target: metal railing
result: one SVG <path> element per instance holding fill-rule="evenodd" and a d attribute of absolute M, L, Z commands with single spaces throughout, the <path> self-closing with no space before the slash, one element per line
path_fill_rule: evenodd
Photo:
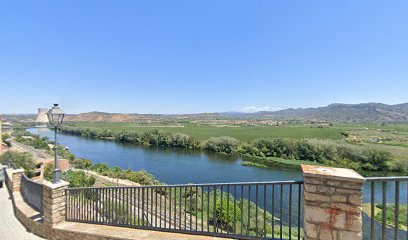
<path fill-rule="evenodd" d="M 43 189 L 41 184 L 35 182 L 30 179 L 24 174 L 22 174 L 21 181 L 21 193 L 25 202 L 41 213 L 43 212 Z"/>
<path fill-rule="evenodd" d="M 236 238 L 243 239 L 301 239 L 303 235 L 303 218 L 302 189 L 303 181 L 283 181 L 279 182 L 262 182 L 240 183 L 170 185 L 154 186 L 124 187 L 80 188 L 70 188 L 66 190 L 66 221 L 129 227 L 204 235 Z"/>
<path fill-rule="evenodd" d="M 363 221 L 364 239 L 408 239 L 408 233 L 407 229 L 408 223 L 408 211 L 407 207 L 408 201 L 408 177 L 374 177 L 366 178 L 366 183 L 364 187 L 364 191 L 369 191 L 369 194 L 364 194 L 370 199 L 363 199 L 363 210 L 365 214 L 363 217 Z"/>

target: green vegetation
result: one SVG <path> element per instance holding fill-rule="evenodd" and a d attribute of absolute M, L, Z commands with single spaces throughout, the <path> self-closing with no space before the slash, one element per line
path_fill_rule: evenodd
<path fill-rule="evenodd" d="M 47 151 L 51 150 L 49 146 L 51 142 L 46 138 L 41 138 L 37 135 L 31 134 L 30 132 L 20 129 L 13 131 L 12 135 L 14 138 L 14 140 L 23 144 L 31 146 L 35 148 L 36 149 L 42 149 Z"/>
<path fill-rule="evenodd" d="M 93 176 L 87 176 L 84 171 L 77 171 L 70 170 L 63 172 L 61 175 L 61 179 L 65 180 L 65 181 L 69 182 L 71 188 L 72 187 L 90 187 L 94 185 L 96 180 Z"/>
<path fill-rule="evenodd" d="M 10 143 L 5 141 L 7 140 L 7 139 L 11 137 L 11 135 L 7 133 L 5 133 L 1 135 L 1 142 L 5 143 L 8 147 L 10 147 Z"/>
<path fill-rule="evenodd" d="M 305 140 L 283 139 L 259 139 L 250 144 L 244 144 L 237 150 L 241 155 L 252 156 L 262 158 L 266 161 L 271 157 L 295 160 L 302 160 L 330 166 L 339 166 L 351 168 L 356 170 L 375 171 L 383 170 L 388 171 L 392 171 L 407 172 L 407 166 L 390 164 L 391 160 L 390 154 L 384 151 L 373 149 L 368 149 L 360 151 L 344 144 L 339 144 L 324 142 L 312 142 Z"/>
<path fill-rule="evenodd" d="M 2 154 L 0 156 L 0 163 L 4 165 L 9 165 L 13 168 L 15 169 L 19 168 L 23 168 L 25 171 L 26 176 L 30 178 L 34 176 L 34 173 L 36 166 L 33 156 L 29 153 L 24 153 L 9 151 Z"/>
<path fill-rule="evenodd" d="M 267 166 L 259 163 L 248 161 L 243 161 L 242 164 L 244 166 L 249 166 L 261 168 L 268 168 Z"/>
<path fill-rule="evenodd" d="M 222 137 L 212 137 L 204 143 L 204 149 L 209 150 L 214 152 L 228 154 L 235 153 L 239 145 L 239 141 L 234 138 L 225 136 L 220 136 Z"/>
<path fill-rule="evenodd" d="M 128 170 L 124 170 L 118 167 L 108 168 L 107 164 L 101 163 L 103 164 L 96 164 L 90 167 L 90 170 L 94 171 L 100 174 L 100 175 L 107 176 L 112 178 L 116 178 L 129 180 L 138 183 L 142 185 L 159 185 L 160 183 L 159 181 L 154 178 L 154 176 L 148 173 L 144 170 L 138 171 L 133 171 L 129 169 Z"/>
<path fill-rule="evenodd" d="M 133 138 L 141 135 L 152 130 L 160 130 L 167 133 L 178 133 L 187 135 L 199 141 L 204 141 L 212 137 L 229 136 L 234 138 L 242 142 L 250 142 L 259 138 L 287 138 L 302 139 L 306 138 L 311 139 L 331 139 L 335 140 L 344 138 L 341 134 L 342 129 L 329 127 L 320 128 L 314 125 L 309 126 L 305 125 L 275 126 L 264 126 L 266 125 L 254 126 L 241 125 L 227 126 L 199 125 L 191 124 L 182 125 L 174 127 L 164 125 L 156 126 L 143 125 L 136 123 L 76 123 L 63 125 L 63 131 L 68 131 L 75 134 L 91 137 L 111 137 L 112 133 L 116 135 L 122 132 L 126 134 L 132 134 Z"/>
<path fill-rule="evenodd" d="M 248 166 L 249 162 L 254 162 L 251 166 L 268 167 L 279 165 L 285 165 L 289 167 L 299 166 L 301 164 L 318 164 L 351 168 L 361 172 L 370 171 L 383 171 L 408 172 L 408 158 L 397 158 L 386 148 L 380 148 L 368 142 L 357 142 L 352 140 L 354 136 L 352 132 L 361 129 L 360 125 L 343 125 L 323 127 L 312 127 L 308 125 L 295 125 L 281 127 L 273 126 L 251 126 L 219 127 L 204 125 L 187 125 L 183 127 L 160 127 L 161 131 L 151 126 L 144 126 L 128 123 L 99 123 L 95 124 L 87 123 L 65 125 L 62 130 L 67 133 L 89 137 L 115 140 L 149 146 L 186 148 L 191 149 L 201 149 L 224 154 L 238 154 L 246 157 L 244 165 Z M 353 126 L 348 128 L 345 126 Z"/>
<path fill-rule="evenodd" d="M 111 177 L 112 178 L 126 179 L 143 185 L 156 185 L 161 184 L 152 175 L 143 170 L 139 171 L 123 170 L 119 167 L 110 168 L 107 164 L 93 164 L 92 160 L 77 157 L 62 145 L 58 145 L 59 154 L 63 159 L 68 159 L 71 166 L 77 169 L 83 169 L 92 170 L 102 175 Z M 46 138 L 39 138 L 38 136 L 22 130 L 15 132 L 14 136 L 19 139 L 20 142 L 42 149 L 47 149 L 42 146 L 47 146 L 48 154 L 54 154 L 54 150 L 50 149 L 47 145 L 51 142 Z M 94 185 L 95 180 L 93 177 L 88 177 L 84 175 L 83 171 L 75 172 L 77 171 L 67 171 L 61 175 L 61 179 L 68 181 L 73 187 Z M 52 181 L 54 165 L 52 164 L 46 164 L 44 171 L 45 180 Z"/>
<path fill-rule="evenodd" d="M 61 175 L 61 179 L 66 181 L 69 182 L 70 187 L 89 187 L 93 186 L 96 180 L 93 176 L 87 176 L 84 171 L 78 170 L 80 171 L 67 170 L 69 171 L 62 172 Z M 44 172 L 44 178 L 48 181 L 52 181 L 53 179 L 54 164 L 50 163 L 50 164 L 45 165 Z"/>
<path fill-rule="evenodd" d="M 406 231 L 408 230 L 407 221 L 407 209 L 408 205 L 406 204 L 400 204 L 399 207 L 399 214 L 398 225 L 399 229 Z M 397 225 L 395 221 L 395 204 L 387 204 L 386 219 L 386 224 L 390 226 L 394 227 Z M 379 222 L 382 222 L 383 214 L 383 204 L 379 203 L 375 204 L 374 213 L 374 219 Z M 371 204 L 369 203 L 364 203 L 363 206 L 363 211 L 369 216 L 371 216 Z"/>
<path fill-rule="evenodd" d="M 124 170 L 116 166 L 112 168 L 107 165 L 108 164 L 103 163 L 97 164 L 93 164 L 91 160 L 87 159 L 79 158 L 74 157 L 74 158 L 69 160 L 71 166 L 77 169 L 85 169 L 94 171 L 101 175 L 106 176 L 113 178 L 123 179 L 138 183 L 142 185 L 157 185 L 162 184 L 154 178 L 154 176 L 146 172 L 145 170 L 135 171 L 128 169 L 129 170 Z M 67 150 L 65 150 L 67 155 L 71 156 L 75 156 Z"/>

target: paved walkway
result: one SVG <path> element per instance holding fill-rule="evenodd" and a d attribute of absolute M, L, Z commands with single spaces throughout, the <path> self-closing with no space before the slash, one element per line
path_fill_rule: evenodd
<path fill-rule="evenodd" d="M 38 240 L 43 239 L 33 234 L 28 232 L 25 228 L 17 219 L 14 214 L 12 203 L 8 192 L 6 186 L 3 185 L 3 188 L 0 188 L 0 240 Z"/>

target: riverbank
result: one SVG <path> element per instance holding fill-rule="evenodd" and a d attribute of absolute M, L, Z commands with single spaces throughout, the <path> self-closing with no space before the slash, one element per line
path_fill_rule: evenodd
<path fill-rule="evenodd" d="M 322 166 L 322 164 L 310 161 L 305 161 L 286 159 L 274 157 L 267 157 L 269 158 L 244 155 L 242 156 L 241 156 L 243 160 L 242 165 L 244 166 L 248 166 L 262 168 L 274 168 L 279 167 L 287 169 L 295 169 L 300 170 L 300 168 L 302 164 L 313 165 Z"/>

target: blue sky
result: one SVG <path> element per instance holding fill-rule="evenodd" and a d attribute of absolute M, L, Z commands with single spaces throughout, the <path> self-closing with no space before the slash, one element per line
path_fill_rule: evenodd
<path fill-rule="evenodd" d="M 0 1 L 0 74 L 1 90 L 0 113 L 18 113 L 35 112 L 37 107 L 47 107 L 58 101 L 66 111 L 72 113 L 91 111 L 138 113 L 181 113 L 265 109 L 324 106 L 331 103 L 381 102 L 390 104 L 408 102 L 408 1 L 253 1 L 223 0 L 187 1 L 88 1 Z"/>

